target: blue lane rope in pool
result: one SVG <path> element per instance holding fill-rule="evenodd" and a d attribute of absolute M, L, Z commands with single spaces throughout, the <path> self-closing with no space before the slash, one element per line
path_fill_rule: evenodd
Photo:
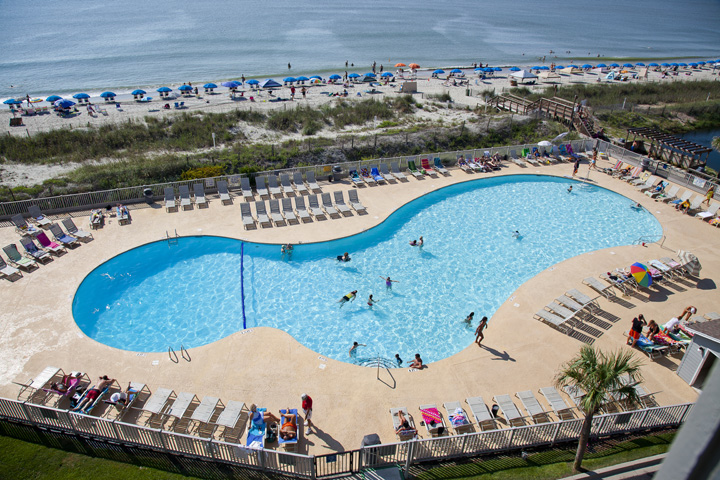
<path fill-rule="evenodd" d="M 246 321 L 245 306 L 244 299 L 245 301 L 244 288 L 244 242 L 241 242 L 241 301 L 242 309 L 243 325 L 243 329 L 246 329 Z"/>

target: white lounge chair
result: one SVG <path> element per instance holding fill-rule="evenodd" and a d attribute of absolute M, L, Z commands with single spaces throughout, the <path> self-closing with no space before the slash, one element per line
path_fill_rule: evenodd
<path fill-rule="evenodd" d="M 172 427 L 177 431 L 179 426 L 192 403 L 198 400 L 195 394 L 186 392 L 180 392 L 177 396 L 167 412 L 166 415 L 172 419 Z M 184 429 L 187 430 L 187 425 Z"/>
<path fill-rule="evenodd" d="M 350 206 L 359 214 L 362 213 L 367 213 L 366 207 L 361 204 L 359 200 L 358 194 L 356 190 L 348 190 L 348 194 Z"/>
<path fill-rule="evenodd" d="M 568 327 L 566 324 L 566 319 L 559 316 L 546 310 L 540 310 L 535 313 L 534 317 L 543 321 L 563 332 L 568 334 Z"/>
<path fill-rule="evenodd" d="M 293 175 L 293 181 L 295 188 L 299 195 L 303 194 L 308 193 L 308 190 L 304 183 L 301 172 L 294 172 Z"/>
<path fill-rule="evenodd" d="M 278 197 L 282 196 L 282 192 L 280 187 L 277 182 L 277 177 L 274 175 L 270 175 L 267 177 L 268 181 L 268 189 L 271 196 Z"/>
<path fill-rule="evenodd" d="M 245 229 L 251 228 L 256 228 L 255 220 L 252 215 L 249 203 L 240 203 L 241 213 L 241 218 Z"/>
<path fill-rule="evenodd" d="M 295 203 L 296 211 L 298 216 L 303 222 L 307 222 L 311 221 L 311 217 L 307 210 L 305 203 L 304 198 L 300 196 L 295 198 Z"/>
<path fill-rule="evenodd" d="M 321 195 L 323 208 L 329 217 L 335 216 L 340 217 L 340 214 L 335 207 L 333 207 L 331 198 L 329 193 L 324 193 Z"/>
<path fill-rule="evenodd" d="M 307 185 L 308 185 L 309 190 L 314 192 L 317 191 L 321 191 L 321 189 L 317 183 L 314 171 L 308 171 L 306 174 Z"/>
<path fill-rule="evenodd" d="M 600 282 L 597 278 L 593 277 L 587 277 L 581 282 L 594 290 L 603 296 L 608 299 L 615 296 L 612 290 L 612 286 Z"/>
<path fill-rule="evenodd" d="M 224 408 L 224 405 L 219 398 L 210 396 L 205 396 L 193 412 L 189 420 L 186 431 L 190 432 L 193 426 L 197 426 L 197 432 L 203 425 L 208 426 L 218 407 L 219 408 Z"/>
<path fill-rule="evenodd" d="M 686 190 L 684 193 L 675 199 L 671 199 L 673 200 L 668 199 L 667 203 L 670 205 L 676 205 L 681 204 L 687 200 L 689 200 L 693 193 L 691 190 Z"/>
<path fill-rule="evenodd" d="M 43 214 L 38 206 L 33 205 L 28 208 L 28 212 L 35 221 L 40 227 L 44 227 L 50 225 L 52 222 Z"/>
<path fill-rule="evenodd" d="M 547 412 L 542 407 L 531 391 L 522 391 L 516 393 L 516 397 L 519 398 L 525 410 L 536 424 L 540 420 L 549 421 Z"/>
<path fill-rule="evenodd" d="M 74 236 L 81 240 L 88 241 L 94 238 L 92 233 L 88 232 L 78 229 L 71 217 L 69 217 L 62 220 L 62 222 L 69 234 Z"/>
<path fill-rule="evenodd" d="M 640 177 L 631 179 L 628 182 L 630 185 L 637 186 L 646 184 L 647 182 L 651 177 L 651 176 L 650 172 L 644 172 Z"/>
<path fill-rule="evenodd" d="M 401 407 L 399 408 L 391 408 L 390 411 L 395 433 L 399 440 L 404 441 L 410 440 L 417 437 L 417 430 L 414 423 L 414 420 L 408 412 L 406 407 Z M 400 428 L 399 412 L 401 412 L 408 423 L 408 428 Z"/>
<path fill-rule="evenodd" d="M 177 208 L 174 190 L 172 187 L 164 187 L 164 194 L 166 211 L 170 211 Z"/>
<path fill-rule="evenodd" d="M 149 423 L 154 419 L 160 420 L 167 409 L 169 400 L 174 399 L 175 397 L 175 393 L 172 389 L 160 388 L 155 391 L 140 409 L 150 414 L 146 422 Z"/>
<path fill-rule="evenodd" d="M 228 433 L 233 431 L 238 427 L 238 423 L 245 409 L 245 405 L 243 402 L 235 401 L 229 401 L 217 419 L 214 423 L 215 427 L 213 433 L 214 434 L 218 427 L 224 427 L 220 437 L 225 438 L 228 438 Z"/>
<path fill-rule="evenodd" d="M 191 202 L 189 189 L 187 185 L 180 185 L 179 187 L 180 205 L 183 210 L 192 209 L 192 204 Z"/>
<path fill-rule="evenodd" d="M 227 181 L 221 180 L 217 182 L 217 186 L 221 202 L 223 205 L 232 203 L 232 200 L 228 190 L 228 186 Z"/>
<path fill-rule="evenodd" d="M 435 404 L 427 404 L 419 406 L 428 434 L 432 437 L 442 435 L 446 430 L 445 423 L 441 413 L 440 413 Z M 436 412 L 437 418 L 429 418 Z"/>
<path fill-rule="evenodd" d="M 258 222 L 263 228 L 267 226 L 272 228 L 272 223 L 268 217 L 266 209 L 264 200 L 260 200 L 255 202 L 256 212 Z"/>
<path fill-rule="evenodd" d="M 513 162 L 520 166 L 525 167 L 527 166 L 525 162 L 517 156 L 517 154 L 515 150 L 511 150 L 510 153 L 510 157 Z"/>
<path fill-rule="evenodd" d="M 391 170 L 393 174 L 399 181 L 408 180 L 407 176 L 403 173 L 400 170 L 397 162 L 395 162 L 391 164 Z"/>
<path fill-rule="evenodd" d="M 379 166 L 380 172 L 383 177 L 388 183 L 393 182 L 397 182 L 397 178 L 389 171 L 387 164 L 380 164 Z"/>
<path fill-rule="evenodd" d="M 241 177 L 241 190 L 244 200 L 249 201 L 254 200 L 254 194 L 253 194 L 249 179 L 248 177 Z"/>
<path fill-rule="evenodd" d="M 335 207 L 341 214 L 345 216 L 352 215 L 350 207 L 346 205 L 344 199 L 342 191 L 335 191 L 334 193 Z"/>
<path fill-rule="evenodd" d="M 575 300 L 581 304 L 585 308 L 589 310 L 593 310 L 600 307 L 599 306 L 596 300 L 575 289 L 571 289 L 565 293 L 565 295 Z"/>
<path fill-rule="evenodd" d="M 280 210 L 279 201 L 276 199 L 269 200 L 270 216 L 272 220 L 275 224 L 277 226 L 282 223 L 283 224 L 285 223 L 285 219 L 282 215 Z"/>
<path fill-rule="evenodd" d="M 493 397 L 494 402 L 498 405 L 509 426 L 519 425 L 520 426 L 524 425 L 523 417 L 509 395 L 505 394 L 503 395 L 497 395 Z"/>
<path fill-rule="evenodd" d="M 292 198 L 282 198 L 282 212 L 287 222 L 292 222 L 299 223 L 298 219 L 294 212 L 292 204 Z"/>
<path fill-rule="evenodd" d="M 285 195 L 289 195 L 295 193 L 290 181 L 289 175 L 285 174 L 281 174 L 280 179 L 282 190 Z"/>
<path fill-rule="evenodd" d="M 0 274 L 4 277 L 9 279 L 16 275 L 23 276 L 21 272 L 16 268 L 8 265 L 2 257 L 0 257 Z"/>
<path fill-rule="evenodd" d="M 199 209 L 203 207 L 203 206 L 207 207 L 208 205 L 205 194 L 204 187 L 202 183 L 197 183 L 193 185 L 194 200 Z"/>
<path fill-rule="evenodd" d="M 717 203 L 712 204 L 707 210 L 697 213 L 695 216 L 703 220 L 708 219 L 715 216 L 717 214 L 718 210 L 720 207 L 720 203 L 715 202 Z"/>
<path fill-rule="evenodd" d="M 559 419 L 567 418 L 568 419 L 574 417 L 572 409 L 562 398 L 557 390 L 553 387 L 545 387 L 538 390 L 545 398 L 548 403 Z"/>
<path fill-rule="evenodd" d="M 57 375 L 61 373 L 64 375 L 64 371 L 61 369 L 56 367 L 48 366 L 42 372 L 26 383 L 12 382 L 13 383 L 20 386 L 21 388 L 18 394 L 17 399 L 27 390 L 32 390 L 30 396 L 33 396 L 36 392 L 40 391 L 47 386 L 48 383 Z"/>
<path fill-rule="evenodd" d="M 646 190 L 645 194 L 655 198 L 656 201 L 660 201 L 665 202 L 671 201 L 677 198 L 677 194 L 681 188 L 677 185 L 671 187 L 664 193 L 657 194 L 655 195 L 651 195 L 652 192 L 648 193 Z"/>
<path fill-rule="evenodd" d="M 472 430 L 472 423 L 461 405 L 459 401 L 451 401 L 443 404 L 447 414 L 450 426 L 456 434 L 466 433 Z"/>
<path fill-rule="evenodd" d="M 646 192 L 645 191 L 653 188 L 658 179 L 659 178 L 655 176 L 651 176 L 643 183 L 635 186 L 636 189 L 642 192 Z"/>
<path fill-rule="evenodd" d="M 263 176 L 256 176 L 255 178 L 256 186 L 256 190 L 258 195 L 261 199 L 271 196 L 266 186 L 267 181 L 267 177 Z"/>
<path fill-rule="evenodd" d="M 324 211 L 320 207 L 318 201 L 317 195 L 313 194 L 308 196 L 308 208 L 310 213 L 317 219 L 326 217 Z"/>
<path fill-rule="evenodd" d="M 466 399 L 466 401 L 476 422 L 481 430 L 484 430 L 484 427 L 489 426 L 491 430 L 497 428 L 496 420 L 490 412 L 482 397 L 477 397 L 470 397 Z"/>

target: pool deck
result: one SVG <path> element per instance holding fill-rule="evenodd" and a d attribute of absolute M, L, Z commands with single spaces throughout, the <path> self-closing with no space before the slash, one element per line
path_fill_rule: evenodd
<path fill-rule="evenodd" d="M 661 323 L 680 314 L 687 305 L 696 305 L 700 314 L 720 309 L 716 287 L 720 280 L 720 230 L 647 197 L 628 184 L 593 170 L 589 180 L 641 203 L 661 222 L 666 238 L 663 245 L 624 246 L 587 253 L 554 265 L 520 286 L 492 317 L 482 347 L 472 344 L 452 357 L 433 363 L 421 371 L 409 372 L 407 368 L 380 371 L 323 358 L 281 331 L 270 328 L 255 328 L 188 351 L 191 361 L 170 362 L 167 352 L 142 354 L 114 349 L 87 338 L 75 324 L 71 309 L 74 292 L 87 274 L 99 264 L 133 247 L 161 239 L 176 230 L 180 236 L 213 235 L 279 244 L 321 241 L 353 234 L 375 226 L 400 206 L 424 194 L 450 184 L 499 175 L 495 174 L 469 174 L 454 168 L 449 176 L 358 189 L 360 200 L 367 207 L 368 215 L 247 231 L 242 226 L 237 196 L 230 207 L 211 197 L 209 208 L 167 213 L 162 205 L 132 209 L 132 224 L 121 227 L 112 217 L 102 229 L 93 231 L 94 239 L 13 282 L 1 279 L 0 396 L 16 398 L 19 389 L 11 381 L 27 381 L 50 364 L 68 371 L 85 371 L 94 379 L 104 374 L 118 379 L 123 388 L 131 381 L 146 383 L 152 391 L 162 387 L 184 392 L 220 397 L 224 403 L 235 400 L 266 407 L 277 414 L 280 408 L 300 407 L 300 394 L 307 393 L 314 398 L 314 429 L 310 436 L 301 433 L 298 452 L 318 455 L 338 450 L 358 448 L 364 435 L 377 432 L 383 442 L 395 442 L 389 408 L 406 406 L 420 426 L 419 405 L 435 403 L 444 415 L 443 402 L 459 400 L 467 410 L 466 397 L 481 395 L 490 406 L 494 395 L 510 394 L 520 408 L 514 392 L 532 390 L 543 406 L 548 407 L 537 389 L 551 385 L 562 363 L 570 359 L 584 344 L 532 318 L 535 312 L 571 288 L 596 296 L 581 280 L 634 262 L 674 255 L 679 248 L 695 253 L 703 266 L 699 280 L 684 280 L 645 294 L 624 298 L 623 305 L 600 299 L 600 305 L 610 318 L 619 317 L 593 344 L 606 351 L 628 348 L 623 333 L 629 329 L 632 317 L 642 314 Z M 661 406 L 694 401 L 698 394 L 674 373 L 682 357 L 669 355 L 652 362 L 637 350 L 635 355 L 643 361 L 644 384 Z M 499 174 L 538 174 L 566 176 L 572 172 L 572 164 L 522 168 L 512 164 Z M 20 248 L 18 234 L 10 227 L 0 229 L 2 246 L 14 242 Z M 321 184 L 324 192 L 354 188 L 347 182 Z M 89 230 L 87 217 L 74 217 L 79 228 Z M 437 341 L 453 341 L 438 332 L 431 333 Z M 415 352 L 400 352 L 406 361 Z M 599 161 L 599 167 L 611 166 L 609 161 Z M 587 166 L 582 164 L 580 174 L 585 177 Z M 468 312 L 458 312 L 460 322 Z M 419 427 L 421 436 L 428 436 L 423 427 Z"/>

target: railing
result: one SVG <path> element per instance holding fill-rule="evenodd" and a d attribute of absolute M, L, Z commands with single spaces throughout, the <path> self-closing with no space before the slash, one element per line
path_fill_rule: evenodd
<path fill-rule="evenodd" d="M 131 424 L 0 397 L 0 419 L 28 424 L 39 428 L 101 441 L 120 442 L 124 444 L 202 460 L 221 462 L 250 469 L 276 473 L 296 478 L 335 478 L 359 472 L 365 468 L 399 464 L 407 470 L 414 463 L 452 458 L 476 456 L 481 454 L 541 446 L 576 440 L 583 422 L 581 418 L 526 426 L 380 445 L 366 446 L 360 449 L 313 456 L 266 449 L 251 449 L 242 445 Z M 649 429 L 678 426 L 684 422 L 694 404 L 684 404 L 602 415 L 594 418 L 591 433 L 592 438 Z"/>

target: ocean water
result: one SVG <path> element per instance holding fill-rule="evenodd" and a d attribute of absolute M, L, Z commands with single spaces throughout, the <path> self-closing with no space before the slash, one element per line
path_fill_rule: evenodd
<path fill-rule="evenodd" d="M 607 59 L 717 59 L 720 55 L 720 2 L 713 0 L 651 0 L 590 2 L 586 0 L 464 0 L 431 2 L 359 0 L 352 2 L 317 0 L 313 2 L 218 0 L 209 3 L 174 0 L 158 3 L 140 1 L 112 2 L 105 0 L 26 1 L 0 0 L 3 27 L 0 31 L 0 98 L 101 91 L 110 89 L 123 94 L 135 87 L 188 82 L 202 83 L 246 76 L 273 77 L 345 71 L 345 61 L 356 64 L 347 71 L 367 72 L 374 61 L 385 66 L 415 62 L 423 66 L 469 65 L 475 61 L 497 65 L 533 65 L 546 55 L 546 62 L 567 63 L 570 59 L 597 60 L 597 54 Z"/>

